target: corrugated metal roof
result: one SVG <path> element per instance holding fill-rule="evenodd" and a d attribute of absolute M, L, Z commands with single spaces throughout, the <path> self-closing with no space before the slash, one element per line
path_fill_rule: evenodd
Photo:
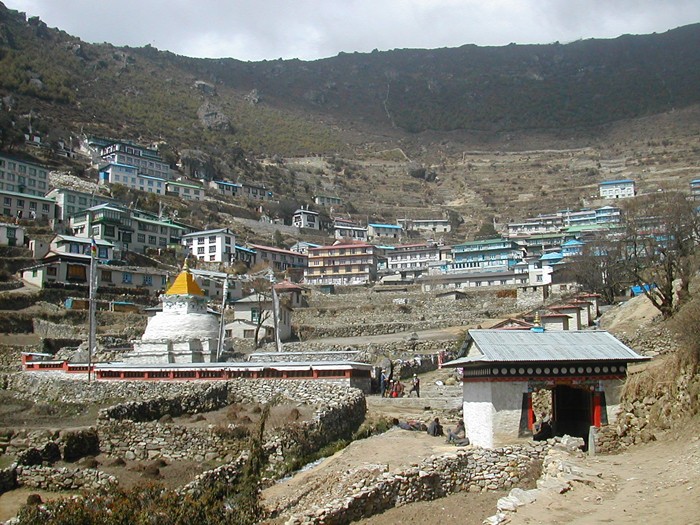
<path fill-rule="evenodd" d="M 541 332 L 505 330 L 483 330 L 475 329 L 468 331 L 473 340 L 473 346 L 470 351 L 470 356 L 450 362 L 447 366 L 458 366 L 476 361 L 481 362 L 581 361 L 606 361 L 615 360 L 629 362 L 649 359 L 638 354 L 607 332 L 600 330 L 574 331 L 546 331 Z"/>

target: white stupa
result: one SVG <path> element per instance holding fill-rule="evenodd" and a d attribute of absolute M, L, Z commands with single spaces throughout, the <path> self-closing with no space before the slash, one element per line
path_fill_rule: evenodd
<path fill-rule="evenodd" d="M 207 298 L 190 273 L 187 263 L 165 294 L 161 296 L 162 310 L 149 320 L 145 331 L 141 339 L 134 342 L 134 350 L 124 355 L 124 363 L 198 363 L 215 361 L 218 347 L 219 321 L 216 315 L 207 312 Z"/>

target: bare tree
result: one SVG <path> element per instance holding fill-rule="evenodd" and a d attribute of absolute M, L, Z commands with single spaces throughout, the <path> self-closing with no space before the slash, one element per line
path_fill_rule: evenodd
<path fill-rule="evenodd" d="M 587 291 L 600 294 L 605 303 L 612 303 L 628 284 L 621 262 L 620 250 L 621 246 L 619 242 L 613 241 L 602 237 L 584 245 L 581 254 L 573 257 L 568 269 L 572 278 Z"/>
<path fill-rule="evenodd" d="M 667 318 L 671 317 L 688 297 L 690 278 L 698 267 L 695 254 L 699 230 L 698 217 L 694 206 L 682 193 L 662 191 L 652 195 L 639 197 L 632 200 L 624 206 L 625 224 L 624 231 L 620 239 L 620 260 L 622 272 L 631 283 L 639 286 L 654 306 Z"/>

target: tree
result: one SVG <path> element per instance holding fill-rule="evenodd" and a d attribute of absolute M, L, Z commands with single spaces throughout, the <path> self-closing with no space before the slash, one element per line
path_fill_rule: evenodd
<path fill-rule="evenodd" d="M 260 348 L 265 339 L 264 335 L 261 337 L 260 333 L 272 314 L 272 304 L 271 283 L 269 278 L 260 276 L 250 281 L 249 285 L 248 292 L 253 299 L 253 304 L 251 308 L 251 320 L 255 323 L 254 342 L 256 349 Z"/>
<path fill-rule="evenodd" d="M 620 241 L 620 260 L 622 272 L 631 283 L 640 287 L 651 302 L 662 314 L 665 319 L 671 317 L 689 296 L 689 282 L 697 268 L 696 245 L 700 232 L 698 217 L 694 206 L 682 193 L 661 191 L 655 194 L 634 198 L 624 208 L 625 227 Z"/>
<path fill-rule="evenodd" d="M 584 245 L 581 254 L 573 257 L 568 267 L 571 277 L 587 291 L 600 294 L 604 302 L 608 304 L 614 302 L 616 296 L 620 294 L 627 284 L 622 269 L 620 253 L 620 243 L 603 238 L 599 238 Z"/>

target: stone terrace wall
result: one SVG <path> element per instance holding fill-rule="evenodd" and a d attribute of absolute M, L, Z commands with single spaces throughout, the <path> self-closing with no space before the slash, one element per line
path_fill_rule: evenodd
<path fill-rule="evenodd" d="M 547 442 L 533 443 L 490 450 L 473 447 L 456 452 L 428 458 L 419 465 L 379 475 L 375 480 L 357 484 L 355 493 L 332 501 L 321 507 L 311 509 L 286 521 L 290 525 L 310 524 L 343 525 L 382 512 L 390 508 L 418 501 L 430 500 L 457 492 L 481 492 L 506 489 L 516 486 L 530 470 L 536 467 L 556 440 Z"/>
<path fill-rule="evenodd" d="M 51 491 L 79 490 L 96 491 L 103 491 L 118 484 L 116 477 L 94 469 L 80 469 L 58 468 L 43 466 L 16 466 L 17 481 L 20 486 Z"/>
<path fill-rule="evenodd" d="M 172 459 L 191 459 L 197 461 L 231 461 L 230 450 L 236 450 L 233 438 L 220 429 L 186 427 L 153 421 L 168 413 L 173 406 L 177 414 L 201 412 L 221 407 L 233 402 L 246 402 L 265 403 L 279 397 L 316 406 L 316 412 L 310 421 L 290 425 L 267 436 L 265 446 L 273 466 L 280 465 L 289 454 L 307 454 L 354 431 L 363 420 L 366 409 L 365 398 L 359 390 L 314 381 L 266 380 L 237 379 L 214 384 L 202 392 L 201 404 L 192 403 L 180 404 L 178 399 L 161 398 L 138 402 L 123 403 L 101 411 L 97 426 L 102 451 L 113 456 L 121 456 L 127 459 L 151 459 L 161 457 Z M 187 394 L 182 399 L 191 397 L 194 402 L 198 397 Z"/>
<path fill-rule="evenodd" d="M 415 331 L 477 323 L 484 319 L 510 314 L 514 306 L 513 298 L 498 298 L 495 291 L 467 291 L 467 299 L 457 301 L 437 297 L 433 294 L 420 292 L 418 288 L 405 292 L 394 291 L 379 293 L 374 293 L 364 287 L 339 296 L 325 296 L 319 293 L 313 294 L 309 301 L 309 308 L 296 309 L 294 313 L 294 325 L 301 339 L 328 337 L 353 337 Z"/>

